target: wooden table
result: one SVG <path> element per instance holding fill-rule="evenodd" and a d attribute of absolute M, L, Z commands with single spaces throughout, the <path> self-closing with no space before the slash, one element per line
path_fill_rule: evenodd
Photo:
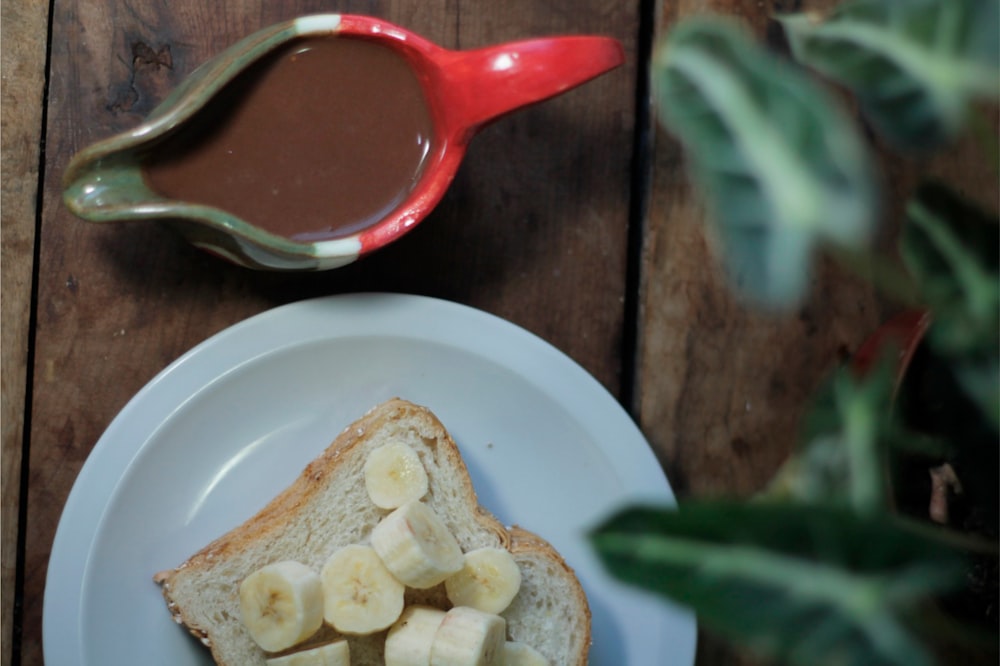
<path fill-rule="evenodd" d="M 48 555 L 64 502 L 87 455 L 115 415 L 146 382 L 185 351 L 224 328 L 280 304 L 326 294 L 380 290 L 430 295 L 472 306 L 508 319 L 566 351 L 618 398 L 643 430 L 680 497 L 751 493 L 762 486 L 788 451 L 803 398 L 879 321 L 884 311 L 867 287 L 825 266 L 806 305 L 791 315 L 766 317 L 748 311 L 731 297 L 710 255 L 677 143 L 651 126 L 643 80 L 650 41 L 681 16 L 709 8 L 744 16 L 761 35 L 769 34 L 768 14 L 788 2 L 682 1 L 656 6 L 651 1 L 575 0 L 565 2 L 425 0 L 255 2 L 251 0 L 140 2 L 125 0 L 12 0 L 3 4 L 3 423 L 3 663 L 41 664 L 41 614 Z M 70 155 L 91 142 L 137 124 L 195 66 L 246 33 L 282 19 L 321 10 L 372 14 L 406 26 L 447 47 L 466 48 L 552 33 L 601 33 L 620 39 L 628 56 L 625 66 L 565 95 L 500 120 L 477 136 L 449 194 L 426 222 L 393 247 L 343 269 L 315 274 L 254 273 L 202 254 L 159 225 L 98 226 L 75 219 L 60 202 L 61 177 Z M 699 664 L 744 663 L 747 659 L 704 634 L 699 645 Z"/>

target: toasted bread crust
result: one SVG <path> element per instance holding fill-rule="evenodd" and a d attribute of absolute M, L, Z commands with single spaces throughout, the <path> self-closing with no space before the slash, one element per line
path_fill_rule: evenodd
<path fill-rule="evenodd" d="M 215 627 L 196 618 L 174 594 L 175 585 L 181 577 L 203 574 L 263 543 L 271 543 L 281 538 L 286 525 L 308 510 L 327 486 L 336 482 L 344 467 L 370 443 L 369 438 L 390 423 L 416 418 L 435 431 L 436 455 L 445 458 L 443 467 L 455 470 L 460 489 L 458 501 L 466 505 L 475 524 L 473 530 L 483 533 L 514 554 L 543 558 L 552 562 L 567 580 L 575 605 L 582 608 L 580 622 L 586 627 L 582 654 L 569 656 L 565 663 L 585 666 L 590 642 L 590 611 L 582 588 L 573 571 L 553 547 L 540 537 L 518 527 L 508 529 L 487 510 L 480 506 L 466 466 L 454 441 L 437 418 L 429 409 L 395 397 L 378 405 L 342 431 L 332 443 L 306 467 L 297 479 L 250 519 L 210 543 L 175 568 L 156 573 L 152 579 L 159 585 L 173 619 L 184 626 L 212 651 L 212 656 L 219 665 L 228 663 L 215 639 Z M 237 587 L 240 580 L 231 580 L 224 583 Z"/>

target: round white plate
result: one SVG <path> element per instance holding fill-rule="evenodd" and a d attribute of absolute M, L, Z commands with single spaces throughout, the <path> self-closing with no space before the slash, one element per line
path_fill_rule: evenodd
<path fill-rule="evenodd" d="M 152 575 L 180 563 L 206 543 L 250 517 L 295 477 L 344 427 L 380 401 L 396 396 L 430 407 L 453 434 L 468 465 L 481 503 L 507 524 L 517 523 L 549 540 L 578 572 L 593 611 L 593 666 L 691 665 L 694 660 L 696 625 L 690 612 L 616 582 L 605 572 L 586 540 L 586 531 L 621 504 L 636 499 L 675 503 L 671 489 L 643 436 L 612 396 L 592 377 L 560 351 L 526 331 L 489 314 L 448 302 L 417 296 L 363 294 L 322 298 L 276 308 L 223 331 L 182 356 L 141 390 L 112 422 L 82 469 L 63 512 L 53 547 L 44 599 L 43 646 L 47 666 L 137 664 L 211 664 L 208 651 L 171 620 Z"/>

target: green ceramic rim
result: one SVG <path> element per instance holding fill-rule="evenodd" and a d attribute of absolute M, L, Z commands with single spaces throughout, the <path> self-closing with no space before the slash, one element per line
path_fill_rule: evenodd
<path fill-rule="evenodd" d="M 78 216 L 89 221 L 99 222 L 177 219 L 196 223 L 237 239 L 237 245 L 254 248 L 260 253 L 271 253 L 292 263 L 296 260 L 309 259 L 336 263 L 339 257 L 346 263 L 358 257 L 361 247 L 360 241 L 354 237 L 315 242 L 298 242 L 263 230 L 226 211 L 209 206 L 180 202 L 162 197 L 147 186 L 142 176 L 140 163 L 146 148 L 167 136 L 206 105 L 216 93 L 253 63 L 287 41 L 306 35 L 336 34 L 340 26 L 340 14 L 323 14 L 298 18 L 270 26 L 243 38 L 197 68 L 147 116 L 139 126 L 94 144 L 78 153 L 69 164 L 64 179 L 66 205 Z M 118 204 L 93 207 L 80 205 L 86 188 L 105 187 L 134 194 Z M 219 244 L 203 240 L 194 244 L 213 248 Z"/>

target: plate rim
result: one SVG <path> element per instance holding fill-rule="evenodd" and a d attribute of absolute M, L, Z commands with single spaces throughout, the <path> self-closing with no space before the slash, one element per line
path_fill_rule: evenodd
<path fill-rule="evenodd" d="M 608 389 L 566 353 L 538 335 L 506 319 L 472 306 L 430 296 L 377 291 L 336 294 L 303 299 L 272 307 L 233 324 L 200 341 L 153 376 L 113 417 L 88 455 L 71 488 L 61 512 L 48 561 L 42 608 L 42 650 L 47 663 L 51 655 L 75 656 L 65 663 L 83 664 L 84 641 L 79 620 L 85 598 L 85 578 L 105 514 L 130 464 L 143 450 L 159 426 L 207 385 L 259 356 L 306 343 L 350 336 L 342 331 L 332 336 L 328 330 L 308 332 L 282 345 L 253 343 L 255 330 L 279 329 L 293 315 L 329 320 L 329 310 L 375 307 L 380 317 L 398 317 L 401 308 L 435 309 L 497 331 L 496 340 L 518 342 L 517 351 L 529 350 L 546 357 L 568 374 L 561 381 L 584 387 L 612 405 L 617 417 L 615 427 L 631 429 L 646 447 L 630 447 L 629 456 L 656 462 L 647 469 L 650 479 L 664 488 L 656 494 L 657 501 L 677 504 L 673 490 L 648 441 L 630 415 Z M 135 427 L 133 415 L 148 404 L 149 396 L 165 391 L 172 408 L 163 412 L 155 428 L 140 427 L 147 437 L 130 439 L 119 434 Z M 518 369 L 488 353 L 491 345 L 478 341 L 468 344 L 464 340 L 455 346 L 493 360 L 513 371 Z M 55 647 L 52 636 L 56 625 L 71 619 L 71 635 L 59 634 L 62 646 L 72 637 L 76 641 L 70 650 Z M 114 480 L 96 491 L 92 478 L 111 463 Z M 697 624 L 693 614 L 688 613 L 691 627 L 691 660 L 694 664 Z M 85 536 L 70 524 L 83 518 L 94 528 Z M 424 334 L 404 336 L 442 344 L 438 336 Z M 226 343 L 232 340 L 250 341 L 249 347 L 262 347 L 257 351 Z M 556 402 L 569 409 L 572 402 L 564 400 L 544 386 Z M 354 325 L 371 326 L 366 316 L 357 316 Z M 68 598 L 57 603 L 54 597 L 71 592 Z M 206 363 L 208 367 L 202 370 L 198 363 Z M 118 456 L 128 456 L 124 462 Z"/>

